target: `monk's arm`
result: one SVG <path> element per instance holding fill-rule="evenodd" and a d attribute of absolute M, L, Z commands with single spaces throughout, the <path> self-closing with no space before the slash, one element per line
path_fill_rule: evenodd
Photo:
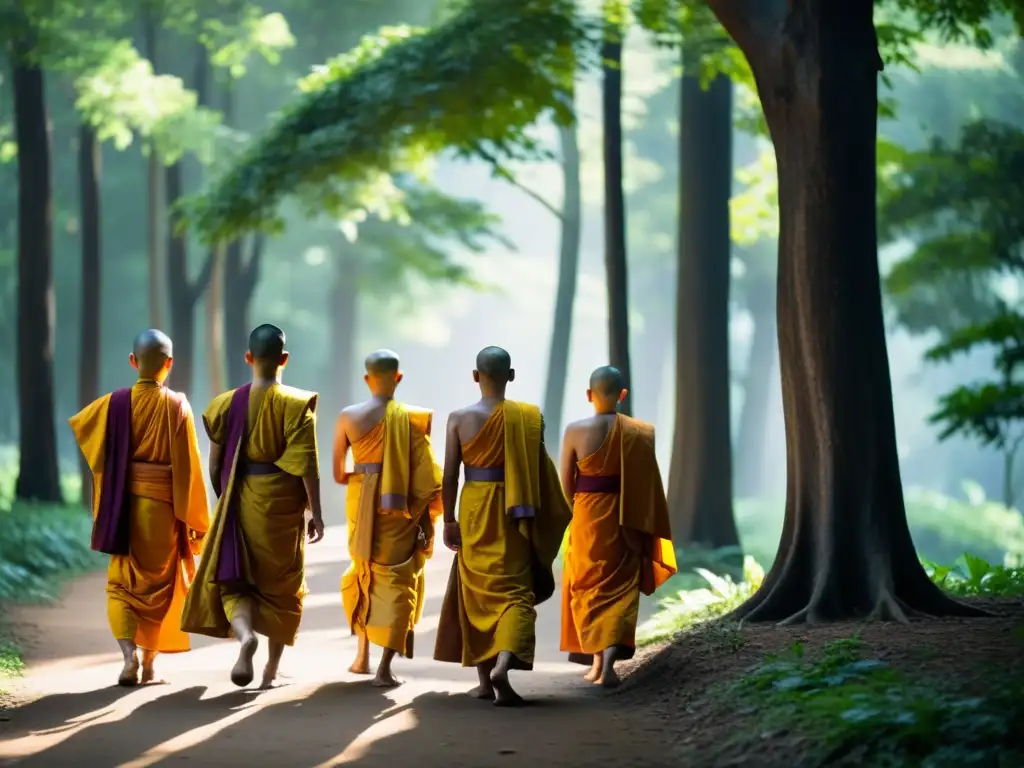
<path fill-rule="evenodd" d="M 456 505 L 458 494 L 459 475 L 462 462 L 461 444 L 458 432 L 458 420 L 456 414 L 450 414 L 446 428 L 445 457 L 442 481 L 442 497 L 444 522 L 449 523 L 456 521 Z"/>
<path fill-rule="evenodd" d="M 302 478 L 309 503 L 309 508 L 314 520 L 322 520 L 322 512 L 320 492 L 320 482 L 319 473 L 306 475 Z"/>
<path fill-rule="evenodd" d="M 347 474 L 345 470 L 347 454 L 349 449 L 349 445 L 346 428 L 348 419 L 346 414 L 343 410 L 337 418 L 333 444 L 333 475 L 336 483 L 341 484 L 346 484 L 348 480 Z"/>
<path fill-rule="evenodd" d="M 216 495 L 220 497 L 222 493 L 221 482 L 221 476 L 223 460 L 223 447 L 219 444 L 210 441 L 208 466 L 211 482 Z"/>
<path fill-rule="evenodd" d="M 574 444 L 572 426 L 566 429 L 563 439 L 560 462 L 560 479 L 566 498 L 571 502 L 574 497 L 576 482 L 576 469 L 577 457 Z"/>

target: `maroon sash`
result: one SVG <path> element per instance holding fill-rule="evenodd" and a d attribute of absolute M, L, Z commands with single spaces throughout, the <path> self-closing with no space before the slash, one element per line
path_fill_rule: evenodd
<path fill-rule="evenodd" d="M 91 550 L 110 555 L 128 555 L 130 550 L 130 512 L 128 508 L 129 496 L 128 490 L 131 455 L 131 388 L 120 388 L 110 395 L 106 428 L 105 453 L 102 486 L 91 538 Z"/>
<path fill-rule="evenodd" d="M 238 509 L 239 483 L 244 475 L 242 468 L 244 458 L 238 453 L 244 450 L 249 399 L 251 384 L 246 384 L 233 392 L 227 416 L 225 451 L 221 471 L 221 490 L 227 497 L 222 499 L 225 520 L 218 555 L 215 582 L 222 584 L 237 584 L 245 581 L 243 565 L 242 538 Z M 235 474 L 236 483 L 233 488 L 230 483 L 233 468 L 237 470 Z"/>

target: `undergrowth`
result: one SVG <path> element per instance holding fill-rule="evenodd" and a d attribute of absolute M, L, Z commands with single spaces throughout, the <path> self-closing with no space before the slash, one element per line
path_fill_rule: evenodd
<path fill-rule="evenodd" d="M 805 660 L 803 643 L 795 643 L 785 655 L 773 656 L 731 686 L 733 693 L 755 703 L 756 716 L 765 729 L 796 730 L 810 739 L 819 765 L 844 763 L 877 766 L 920 766 L 924 767 L 1024 765 L 1024 679 L 1019 674 L 990 684 L 985 697 L 969 696 L 938 684 L 909 678 L 879 659 L 863 658 L 862 642 L 856 637 L 826 643 L 819 659 Z"/>

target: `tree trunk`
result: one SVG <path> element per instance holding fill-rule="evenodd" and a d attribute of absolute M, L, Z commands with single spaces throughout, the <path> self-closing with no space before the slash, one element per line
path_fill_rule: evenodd
<path fill-rule="evenodd" d="M 620 370 L 628 388 L 631 381 L 629 343 L 628 280 L 625 220 L 625 204 L 622 184 L 623 174 L 621 107 L 622 91 L 622 31 L 612 25 L 606 25 L 604 41 L 602 47 L 603 73 L 603 109 L 604 191 L 605 253 L 608 302 L 608 320 L 610 364 Z M 631 414 L 631 398 L 628 393 L 619 410 L 626 415 Z"/>
<path fill-rule="evenodd" d="M 334 282 L 331 293 L 330 305 L 331 329 L 332 335 L 330 381 L 335 400 L 334 411 L 346 407 L 354 402 L 353 381 L 358 312 L 358 268 L 355 260 L 349 252 L 350 244 L 346 241 L 341 247 L 336 261 Z"/>
<path fill-rule="evenodd" d="M 737 469 L 735 479 L 735 496 L 739 498 L 760 498 L 765 491 L 764 469 L 771 385 L 777 352 L 777 343 L 772 285 L 765 280 L 749 285 L 747 293 L 747 306 L 753 320 L 753 333 L 744 383 L 744 400 L 740 415 L 736 451 Z"/>
<path fill-rule="evenodd" d="M 78 168 L 80 189 L 81 247 L 81 264 L 82 276 L 79 369 L 79 404 L 83 407 L 99 397 L 101 346 L 101 266 L 100 145 L 91 126 L 84 122 L 79 125 Z M 81 461 L 82 503 L 91 506 L 92 492 L 92 474 L 83 457 Z"/>
<path fill-rule="evenodd" d="M 226 390 L 224 327 L 223 287 L 224 275 L 224 247 L 220 244 L 215 250 L 213 267 L 211 273 L 210 283 L 206 293 L 205 316 L 207 367 L 209 390 L 212 395 Z"/>
<path fill-rule="evenodd" d="M 27 51 L 15 51 L 12 76 L 15 137 L 18 148 L 18 269 L 17 352 L 19 411 L 19 471 L 15 491 L 17 499 L 50 502 L 62 502 L 55 427 L 55 403 L 53 366 L 55 321 L 53 272 L 52 191 L 50 129 L 45 102 L 43 69 L 28 61 Z"/>
<path fill-rule="evenodd" d="M 188 395 L 191 391 L 194 381 L 195 323 L 195 306 L 209 285 L 216 262 L 216 249 L 210 249 L 199 275 L 193 280 L 189 278 L 187 233 L 178 231 L 178 217 L 176 206 L 183 194 L 184 164 L 182 158 L 165 169 L 166 206 L 168 227 L 167 234 L 167 271 L 170 300 L 170 325 L 175 354 L 175 363 L 170 379 L 176 389 Z M 199 103 L 208 104 L 209 68 L 208 50 L 200 42 L 196 47 L 197 54 L 194 85 Z"/>
<path fill-rule="evenodd" d="M 147 252 L 148 276 L 149 321 L 152 328 L 162 328 L 165 320 L 164 304 L 166 299 L 164 288 L 164 269 L 165 255 L 163 251 L 162 236 L 163 224 L 166 211 L 161 201 L 164 168 L 154 145 L 151 141 L 148 148 L 147 165 Z M 154 14 L 148 7 L 143 11 L 143 38 L 147 56 L 155 73 L 157 70 L 157 44 L 159 32 L 159 26 Z"/>
<path fill-rule="evenodd" d="M 826 0 L 803 0 L 759 6 L 732 17 L 728 3 L 713 0 L 721 21 L 744 49 L 753 70 L 775 148 L 779 175 L 780 239 L 777 316 L 787 452 L 787 501 L 780 549 L 760 591 L 734 612 L 734 618 L 794 623 L 863 618 L 906 620 L 912 613 L 976 615 L 980 612 L 952 600 L 930 581 L 920 564 L 908 529 L 897 453 L 890 375 L 881 300 L 876 234 L 876 149 L 877 73 L 881 68 L 870 0 L 850 0 L 838 14 Z"/>
<path fill-rule="evenodd" d="M 227 249 L 224 267 L 224 329 L 228 382 L 228 388 L 242 385 L 249 377 L 248 369 L 244 359 L 251 327 L 249 313 L 252 300 L 259 282 L 265 236 L 257 233 L 252 240 L 252 249 L 248 259 L 244 259 L 243 242 L 239 240 L 231 243 Z"/>
<path fill-rule="evenodd" d="M 580 172 L 580 157 L 576 125 L 559 129 L 562 158 L 563 184 L 563 202 L 561 214 L 561 235 L 558 279 L 543 410 L 545 418 L 545 440 L 549 453 L 557 454 L 561 444 L 560 438 L 568 373 L 568 362 L 573 320 L 573 309 L 577 286 L 582 212 Z"/>
<path fill-rule="evenodd" d="M 676 329 L 676 402 L 674 440 L 670 465 L 668 495 L 674 541 L 678 545 L 696 545 L 711 549 L 740 546 L 733 513 L 729 349 L 730 227 L 729 205 L 732 181 L 732 82 L 720 75 L 703 91 L 696 66 L 685 64 L 681 82 L 679 261 L 677 276 Z"/>

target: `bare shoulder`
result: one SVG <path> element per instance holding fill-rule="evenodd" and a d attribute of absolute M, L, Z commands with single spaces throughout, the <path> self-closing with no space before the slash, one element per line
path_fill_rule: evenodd
<path fill-rule="evenodd" d="M 458 426 L 470 410 L 470 407 L 465 407 L 451 411 L 448 415 L 447 424 L 451 427 Z"/>

